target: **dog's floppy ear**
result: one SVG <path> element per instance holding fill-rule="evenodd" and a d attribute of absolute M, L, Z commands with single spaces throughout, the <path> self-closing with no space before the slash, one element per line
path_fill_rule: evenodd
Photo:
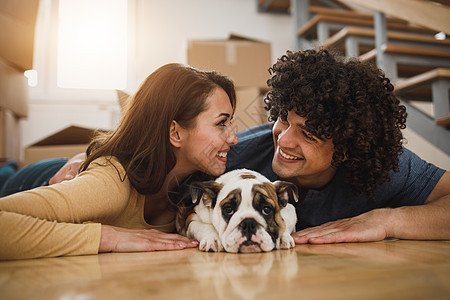
<path fill-rule="evenodd" d="M 205 206 L 210 207 L 214 207 L 215 205 L 218 192 L 222 189 L 222 185 L 214 181 L 206 181 L 202 182 L 193 182 L 190 186 L 190 191 L 193 204 L 197 205 L 201 199 L 202 199 Z"/>
<path fill-rule="evenodd" d="M 274 184 L 277 194 L 279 203 L 282 207 L 285 207 L 289 201 L 293 201 L 298 202 L 298 190 L 297 186 L 292 183 L 284 181 L 275 181 Z"/>

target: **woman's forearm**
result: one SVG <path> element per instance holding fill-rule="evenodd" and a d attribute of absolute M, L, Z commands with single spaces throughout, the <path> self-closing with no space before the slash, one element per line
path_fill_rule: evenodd
<path fill-rule="evenodd" d="M 101 235 L 101 229 L 100 224 L 96 223 L 82 224 L 60 223 L 53 221 L 49 221 L 12 212 L 0 211 L 0 240 L 2 241 L 0 247 L 0 259 L 20 259 L 63 256 L 97 254 Z"/>

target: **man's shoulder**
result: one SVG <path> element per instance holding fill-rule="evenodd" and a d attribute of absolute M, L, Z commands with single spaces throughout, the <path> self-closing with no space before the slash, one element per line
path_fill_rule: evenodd
<path fill-rule="evenodd" d="M 379 186 L 375 192 L 373 200 L 377 207 L 384 207 L 388 206 L 395 207 L 406 205 L 416 205 L 423 204 L 439 180 L 446 171 L 422 159 L 412 151 L 404 148 L 399 157 L 398 172 L 391 171 L 389 181 Z M 337 197 L 345 197 L 350 199 L 354 196 L 359 199 L 361 198 L 368 198 L 364 195 L 355 195 L 345 178 L 345 172 L 338 171 L 335 177 L 326 190 L 333 189 L 333 194 Z"/>
<path fill-rule="evenodd" d="M 272 137 L 272 130 L 273 124 L 269 123 L 268 123 L 257 126 L 253 127 L 252 127 L 237 133 L 237 136 L 239 140 L 239 142 L 237 145 L 245 143 L 251 143 L 257 140 L 265 139 L 269 138 L 271 141 Z"/>
<path fill-rule="evenodd" d="M 424 174 L 424 172 L 433 174 L 436 173 L 438 177 L 442 176 L 445 170 L 433 164 L 428 162 L 421 158 L 416 154 L 412 151 L 406 148 L 403 148 L 403 152 L 399 156 L 399 174 L 403 176 L 411 175 L 416 176 Z"/>
<path fill-rule="evenodd" d="M 257 171 L 261 173 L 272 180 L 276 177 L 271 168 L 271 164 L 274 152 L 274 148 L 272 134 L 272 124 L 267 123 L 262 125 L 256 126 L 240 132 L 237 135 L 239 140 L 238 144 L 231 146 L 231 149 L 228 154 L 227 171 L 229 171 L 240 168 L 245 168 Z"/>
<path fill-rule="evenodd" d="M 391 172 L 390 181 L 383 186 L 379 194 L 381 197 L 381 202 L 388 198 L 394 200 L 397 206 L 408 205 L 416 205 L 423 204 L 433 190 L 437 183 L 445 172 L 445 170 L 420 158 L 420 157 L 410 150 L 404 148 L 402 153 L 399 156 L 399 165 L 398 163 L 399 172 Z"/>
<path fill-rule="evenodd" d="M 231 153 L 235 155 L 241 156 L 249 154 L 253 151 L 264 148 L 266 149 L 268 148 L 272 149 L 273 147 L 272 128 L 272 124 L 269 123 L 253 127 L 237 133 L 238 141 L 236 145 L 231 146 Z"/>

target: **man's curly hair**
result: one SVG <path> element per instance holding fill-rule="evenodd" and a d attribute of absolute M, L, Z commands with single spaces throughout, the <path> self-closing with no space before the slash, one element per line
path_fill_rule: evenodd
<path fill-rule="evenodd" d="M 402 150 L 403 137 L 401 132 L 406 126 L 406 109 L 393 92 L 393 86 L 381 70 L 369 63 L 363 63 L 356 59 L 347 59 L 333 54 L 326 50 L 306 50 L 294 52 L 288 50 L 269 70 L 272 76 L 267 82 L 270 90 L 265 99 L 266 109 L 270 111 L 269 121 L 274 121 L 280 118 L 286 120 L 288 111 L 293 109 L 298 115 L 307 119 L 306 126 L 312 133 L 321 138 L 332 139 L 334 146 L 332 166 L 336 168 L 343 168 L 348 182 L 356 194 L 364 193 L 371 198 L 378 186 L 390 180 L 389 174 L 391 170 L 398 172 L 398 157 Z"/>

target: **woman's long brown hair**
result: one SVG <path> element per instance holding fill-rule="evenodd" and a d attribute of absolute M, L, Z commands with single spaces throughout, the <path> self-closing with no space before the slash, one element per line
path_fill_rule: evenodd
<path fill-rule="evenodd" d="M 207 98 L 215 88 L 220 87 L 227 93 L 234 111 L 236 104 L 235 88 L 233 82 L 227 78 L 215 72 L 200 71 L 194 68 L 179 64 L 169 64 L 159 68 L 146 78 L 129 102 L 128 106 L 117 129 L 109 133 L 99 133 L 89 146 L 87 150 L 87 159 L 81 167 L 82 172 L 96 159 L 103 156 L 108 157 L 115 156 L 124 168 L 133 187 L 141 194 L 150 194 L 158 192 L 161 188 L 167 175 L 175 166 L 176 160 L 172 146 L 169 141 L 169 132 L 171 123 L 174 119 L 184 128 L 190 129 L 195 127 L 197 116 L 207 108 Z"/>

